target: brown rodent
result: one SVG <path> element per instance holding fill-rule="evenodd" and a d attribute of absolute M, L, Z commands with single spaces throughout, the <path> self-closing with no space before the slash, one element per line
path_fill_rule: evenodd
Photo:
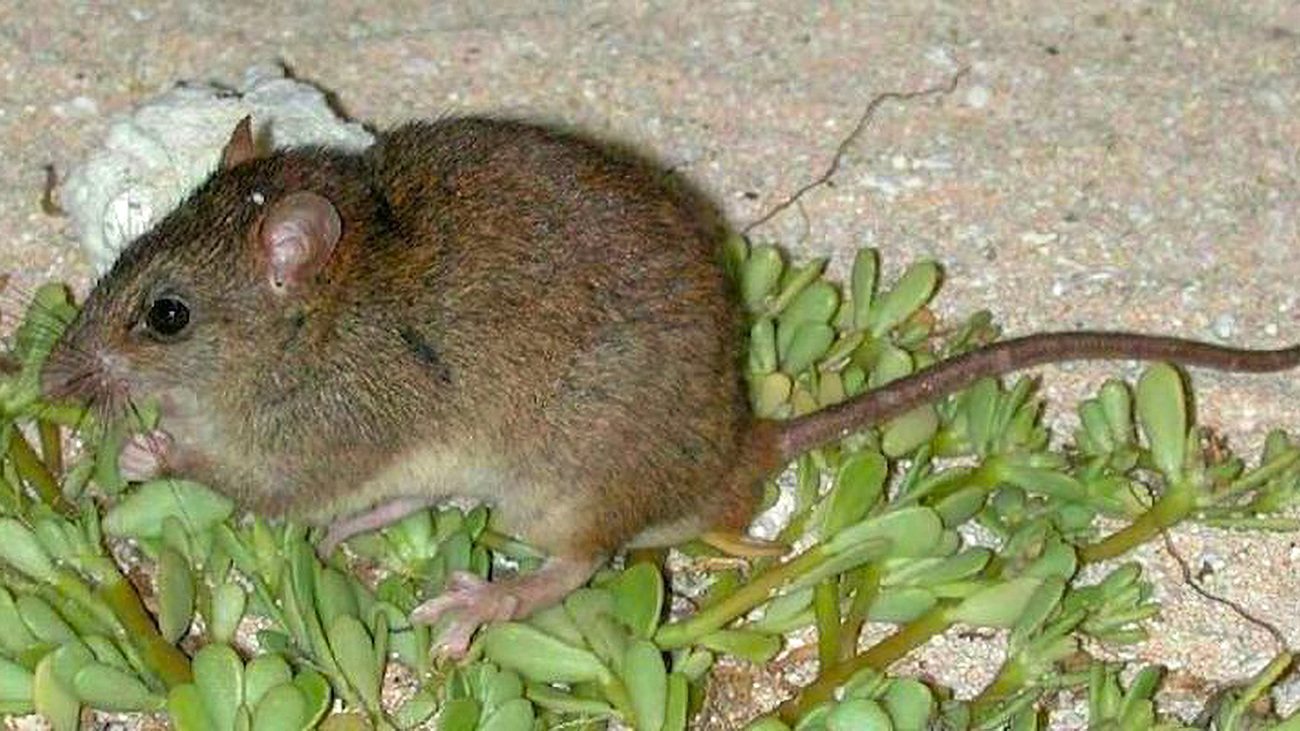
<path fill-rule="evenodd" d="M 128 247 L 96 287 L 48 360 L 43 380 L 47 395 L 95 399 L 111 413 L 146 395 L 161 398 L 163 430 L 131 442 L 123 463 L 136 476 L 157 472 L 195 477 L 262 513 L 333 524 L 325 546 L 453 494 L 492 501 L 509 528 L 551 555 L 539 572 L 488 585 L 463 575 L 415 613 L 423 621 L 453 609 L 459 618 L 442 639 L 451 652 L 462 651 L 479 623 L 530 613 L 583 583 L 606 556 L 626 545 L 664 545 L 712 530 L 742 534 L 753 514 L 760 480 L 801 452 L 992 375 L 1039 363 L 1084 358 L 1155 358 L 1230 370 L 1273 370 L 1300 363 L 1300 351 L 1236 351 L 1186 341 L 1117 334 L 1064 333 L 1004 342 L 941 364 L 822 412 L 781 424 L 752 417 L 741 376 L 742 317 L 717 258 L 716 238 L 691 204 L 640 165 L 575 137 L 524 123 L 468 118 L 398 126 L 360 155 L 310 148 L 254 156 L 247 119 L 233 133 L 219 170 L 174 211 Z"/>

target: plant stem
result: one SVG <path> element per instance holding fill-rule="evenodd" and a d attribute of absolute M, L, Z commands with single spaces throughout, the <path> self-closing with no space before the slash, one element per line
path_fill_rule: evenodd
<path fill-rule="evenodd" d="M 655 637 L 656 642 L 662 649 L 673 649 L 685 646 L 707 633 L 720 628 L 735 618 L 766 600 L 771 592 L 787 581 L 807 572 L 832 556 L 816 547 L 783 564 L 775 565 L 763 572 L 725 599 L 683 621 L 668 624 L 660 628 Z"/>
<path fill-rule="evenodd" d="M 900 628 L 891 635 L 864 652 L 847 661 L 824 670 L 815 682 L 803 689 L 801 693 L 781 705 L 776 711 L 786 723 L 792 724 L 810 709 L 831 698 L 834 690 L 859 671 L 869 667 L 883 671 L 891 664 L 926 642 L 932 637 L 945 631 L 951 624 L 946 611 L 956 605 L 957 601 L 949 600 L 940 603 L 925 614 Z"/>
<path fill-rule="evenodd" d="M 189 660 L 183 653 L 162 638 L 135 590 L 126 578 L 119 574 L 114 581 L 99 586 L 97 592 L 125 627 L 132 642 L 140 649 L 147 664 L 159 677 L 168 689 L 190 682 L 193 678 Z"/>
<path fill-rule="evenodd" d="M 1294 656 L 1288 652 L 1283 652 L 1275 657 L 1253 677 L 1248 685 L 1242 689 L 1230 706 L 1225 709 L 1221 718 L 1221 728 L 1235 728 L 1239 719 L 1243 716 L 1250 705 L 1269 689 L 1287 669 L 1291 667 Z"/>
<path fill-rule="evenodd" d="M 1291 448 L 1287 450 L 1268 463 L 1260 466 L 1240 476 L 1225 488 L 1210 495 L 1214 503 L 1221 504 L 1264 483 L 1288 469 L 1300 459 L 1300 449 Z"/>
<path fill-rule="evenodd" d="M 841 643 L 841 634 L 840 603 L 837 577 L 832 576 L 822 580 L 814 587 L 814 605 L 818 638 L 818 654 L 820 667 L 829 667 L 840 661 Z"/>
<path fill-rule="evenodd" d="M 881 576 L 878 563 L 873 562 L 849 574 L 856 586 L 850 607 L 842 622 L 841 635 L 844 639 L 841 644 L 843 655 L 839 660 L 846 660 L 857 647 L 862 629 L 865 623 L 870 606 L 878 594 Z"/>
<path fill-rule="evenodd" d="M 1196 491 L 1193 482 L 1180 481 L 1169 485 L 1166 491 L 1154 505 L 1130 524 L 1097 543 L 1081 547 L 1079 551 L 1080 560 L 1086 564 L 1120 556 L 1154 537 L 1161 531 L 1179 522 L 1189 515 L 1195 506 Z"/>
<path fill-rule="evenodd" d="M 63 464 L 60 428 L 57 424 L 45 419 L 39 419 L 37 424 L 41 447 L 41 455 L 51 474 L 57 476 L 63 474 Z"/>
<path fill-rule="evenodd" d="M 75 517 L 76 513 L 72 506 L 65 500 L 54 477 L 19 430 L 15 428 L 12 432 L 8 451 L 17 472 L 22 479 L 31 485 L 46 504 L 64 516 Z"/>
<path fill-rule="evenodd" d="M 981 690 L 979 694 L 971 700 L 971 712 L 972 718 L 978 719 L 995 703 L 1010 697 L 1021 690 L 1026 682 L 1026 674 L 1024 665 L 1015 658 L 1009 658 L 1000 668 L 993 680 Z"/>

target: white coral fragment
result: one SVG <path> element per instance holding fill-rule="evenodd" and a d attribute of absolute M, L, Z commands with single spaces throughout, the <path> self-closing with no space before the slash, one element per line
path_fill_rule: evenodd
<path fill-rule="evenodd" d="M 99 273 L 106 272 L 122 248 L 178 204 L 217 167 L 223 146 L 238 120 L 250 114 L 259 151 L 313 143 L 356 151 L 372 144 L 374 138 L 362 125 L 339 118 L 318 88 L 287 77 L 279 66 L 260 66 L 247 70 L 243 83 L 232 89 L 210 84 L 177 86 L 147 101 L 112 123 L 103 146 L 70 172 L 60 191 L 60 202 L 77 227 L 81 246 Z"/>

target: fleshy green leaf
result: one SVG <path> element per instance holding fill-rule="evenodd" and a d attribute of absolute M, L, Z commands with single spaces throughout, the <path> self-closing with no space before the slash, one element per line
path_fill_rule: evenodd
<path fill-rule="evenodd" d="M 213 731 L 215 727 L 207 712 L 197 686 L 191 683 L 173 687 L 168 695 L 167 705 L 170 722 L 177 731 Z"/>
<path fill-rule="evenodd" d="M 532 682 L 527 685 L 526 697 L 540 707 L 562 713 L 571 713 L 598 719 L 617 715 L 613 707 L 603 700 L 576 697 L 572 694 L 541 683 Z"/>
<path fill-rule="evenodd" d="M 890 545 L 889 554 L 895 556 L 923 557 L 928 555 L 938 543 L 943 532 L 943 524 L 934 510 L 923 506 L 910 506 L 886 512 L 879 516 L 870 518 L 843 529 L 822 545 L 828 552 L 835 553 L 846 549 L 854 544 L 872 539 L 887 539 Z"/>
<path fill-rule="evenodd" d="M 247 596 L 243 588 L 232 582 L 218 584 L 212 591 L 212 610 L 208 628 L 211 641 L 223 644 L 229 643 L 244 615 L 247 601 Z"/>
<path fill-rule="evenodd" d="M 650 641 L 638 640 L 629 646 L 625 657 L 623 677 L 631 699 L 637 731 L 660 731 L 664 723 L 667 698 L 667 673 L 660 650 Z"/>
<path fill-rule="evenodd" d="M 312 670 L 303 670 L 296 675 L 293 682 L 302 692 L 307 703 L 305 714 L 304 728 L 314 728 L 328 712 L 332 695 L 328 681 L 320 674 Z"/>
<path fill-rule="evenodd" d="M 640 562 L 625 570 L 609 587 L 613 596 L 613 612 L 615 617 L 631 630 L 634 636 L 643 639 L 651 638 L 659 622 L 664 596 L 663 580 L 657 568 L 650 563 Z"/>
<path fill-rule="evenodd" d="M 900 624 L 914 620 L 933 607 L 937 602 L 937 597 L 930 590 L 920 587 L 905 587 L 882 591 L 873 599 L 868 611 L 868 617 L 874 621 L 896 623 Z"/>
<path fill-rule="evenodd" d="M 762 304 L 764 299 L 773 292 L 780 279 L 784 265 L 779 251 L 772 245 L 755 246 L 741 269 L 740 288 L 743 301 L 750 310 L 757 310 Z"/>
<path fill-rule="evenodd" d="M 195 682 L 201 702 L 216 731 L 233 731 L 237 709 L 243 703 L 244 671 L 243 665 L 235 651 L 226 645 L 210 644 L 200 649 L 195 655 L 192 664 Z"/>
<path fill-rule="evenodd" d="M 781 367 L 784 372 L 793 376 L 802 372 L 827 353 L 835 337 L 835 330 L 830 326 L 821 322 L 802 322 L 792 326 L 788 349 L 783 350 L 781 358 Z"/>
<path fill-rule="evenodd" d="M 750 335 L 750 351 L 749 366 L 751 371 L 756 374 L 765 374 L 772 373 L 777 368 L 777 355 L 775 325 L 771 318 L 762 318 L 755 322 L 751 328 Z"/>
<path fill-rule="evenodd" d="M 893 289 L 878 299 L 869 315 L 869 330 L 873 336 L 880 337 L 899 324 L 927 302 L 933 294 L 938 283 L 939 275 L 939 267 L 933 262 L 919 262 L 909 267 L 896 283 Z"/>
<path fill-rule="evenodd" d="M 194 606 L 194 580 L 188 561 L 181 553 L 169 546 L 164 546 L 160 551 L 158 563 L 158 588 L 159 610 L 158 618 L 159 632 L 168 643 L 175 643 L 187 632 L 192 622 Z"/>
<path fill-rule="evenodd" d="M 828 731 L 890 731 L 894 728 L 888 714 L 875 701 L 859 698 L 853 698 L 840 703 L 827 715 L 825 727 Z"/>
<path fill-rule="evenodd" d="M 725 654 L 737 656 L 753 662 L 760 663 L 768 661 L 780 651 L 783 639 L 779 636 L 750 630 L 740 630 L 724 629 L 712 632 L 701 637 L 698 642 L 700 646 Z"/>
<path fill-rule="evenodd" d="M 427 691 L 421 691 L 406 701 L 393 712 L 392 716 L 398 727 L 402 729 L 411 729 L 423 723 L 431 717 L 438 708 L 438 702 L 429 695 Z"/>
<path fill-rule="evenodd" d="M 587 681 L 608 682 L 612 677 L 608 668 L 592 652 L 575 647 L 531 626 L 514 622 L 506 622 L 487 627 L 483 634 L 483 648 L 488 658 L 500 665 L 518 671 L 526 678 L 540 682 L 578 682 Z"/>
<path fill-rule="evenodd" d="M 11 595 L 4 587 L 0 587 L 0 649 L 11 655 L 16 655 L 39 641 L 28 628 L 26 624 L 21 618 L 18 608 Z"/>
<path fill-rule="evenodd" d="M 1172 367 L 1163 363 L 1152 364 L 1142 375 L 1137 386 L 1137 401 L 1138 417 L 1150 445 L 1152 457 L 1159 469 L 1170 479 L 1175 479 L 1182 474 L 1188 427 L 1186 409 L 1186 399 L 1179 373 Z"/>
<path fill-rule="evenodd" d="M 307 699 L 299 688 L 292 684 L 285 682 L 269 688 L 256 704 L 252 719 L 252 731 L 297 731 L 304 728 L 307 714 Z"/>
<path fill-rule="evenodd" d="M 378 666 L 371 638 L 364 626 L 354 615 L 342 614 L 335 618 L 328 631 L 329 644 L 348 682 L 355 687 L 370 708 L 380 708 L 379 694 L 382 678 L 376 670 Z"/>
<path fill-rule="evenodd" d="M 532 704 L 522 698 L 516 698 L 503 704 L 491 712 L 479 727 L 479 731 L 530 731 L 533 727 L 534 717 Z"/>
<path fill-rule="evenodd" d="M 33 678 L 33 701 L 36 711 L 45 717 L 54 731 L 75 731 L 79 728 L 80 704 L 74 693 L 54 672 L 54 654 L 50 653 L 38 663 Z"/>
<path fill-rule="evenodd" d="M 40 640 L 52 644 L 60 644 L 77 640 L 77 635 L 63 618 L 59 616 L 49 604 L 42 599 L 33 595 L 22 595 L 17 600 L 16 605 L 24 625 Z"/>
<path fill-rule="evenodd" d="M 455 698 L 446 702 L 439 713 L 437 727 L 439 731 L 477 731 L 480 712 L 479 704 L 474 698 Z"/>
<path fill-rule="evenodd" d="M 933 438 L 939 427 L 939 417 L 933 406 L 928 403 L 894 418 L 884 425 L 880 449 L 889 457 L 897 458 L 909 453 L 918 447 L 928 442 Z"/>
<path fill-rule="evenodd" d="M 246 666 L 244 676 L 244 693 L 245 703 L 254 708 L 269 689 L 283 683 L 292 682 L 292 671 L 287 662 L 278 654 L 269 653 L 259 655 L 251 660 Z"/>
<path fill-rule="evenodd" d="M 0 657 L 0 701 L 26 701 L 32 699 L 33 685 L 33 674 L 26 668 L 4 658 Z"/>
<path fill-rule="evenodd" d="M 113 711 L 152 711 L 161 709 L 166 703 L 166 698 L 154 693 L 135 675 L 112 666 L 99 663 L 91 663 L 80 669 L 74 677 L 73 686 L 77 694 L 84 702 L 97 709 Z"/>
<path fill-rule="evenodd" d="M 339 571 L 331 567 L 320 567 L 316 580 L 316 606 L 323 627 L 330 627 L 336 618 L 342 615 L 359 616 L 358 604 L 350 580 Z"/>
<path fill-rule="evenodd" d="M 856 328 L 865 329 L 870 325 L 870 314 L 874 297 L 878 267 L 878 254 L 874 249 L 864 248 L 857 250 L 851 272 L 851 294 L 853 305 L 853 323 Z"/>
<path fill-rule="evenodd" d="M 862 451 L 850 455 L 841 465 L 833 488 L 828 500 L 823 535 L 828 537 L 836 534 L 844 527 L 858 522 L 866 515 L 867 511 L 880 497 L 888 471 L 887 462 L 880 453 L 873 451 Z"/>
<path fill-rule="evenodd" d="M 755 413 L 760 416 L 769 418 L 777 415 L 780 411 L 782 406 L 787 403 L 792 394 L 793 382 L 789 376 L 783 373 L 770 373 L 755 381 L 752 387 L 751 400 L 754 406 Z"/>
<path fill-rule="evenodd" d="M 0 559 L 32 578 L 43 583 L 52 583 L 56 580 L 53 563 L 30 529 L 14 518 L 5 517 L 0 519 Z"/>
<path fill-rule="evenodd" d="M 935 702 L 932 692 L 924 683 L 912 678 L 899 678 L 892 681 L 881 700 L 888 712 L 896 731 L 924 731 L 930 727 L 930 719 L 935 711 Z"/>
<path fill-rule="evenodd" d="M 206 530 L 229 517 L 233 511 L 233 501 L 198 483 L 182 480 L 165 479 L 144 483 L 135 491 L 111 509 L 104 517 L 103 528 L 107 534 L 119 537 L 160 538 L 164 521 L 167 517 L 176 517 L 192 534 Z"/>
<path fill-rule="evenodd" d="M 954 620 L 977 626 L 1007 628 L 1013 627 L 1037 591 L 1043 580 L 1036 577 L 1018 577 L 975 592 L 950 611 L 949 616 Z"/>

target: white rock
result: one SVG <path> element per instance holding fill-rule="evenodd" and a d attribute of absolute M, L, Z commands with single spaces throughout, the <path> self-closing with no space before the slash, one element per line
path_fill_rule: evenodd
<path fill-rule="evenodd" d="M 222 148 L 238 120 L 250 114 L 259 150 L 315 143 L 357 151 L 373 144 L 373 136 L 358 123 L 340 119 L 329 106 L 323 93 L 314 86 L 286 77 L 283 69 L 275 65 L 249 68 L 242 83 L 235 90 L 215 85 L 179 85 L 145 102 L 112 124 L 103 146 L 70 172 L 60 191 L 60 202 L 77 226 L 80 244 L 97 270 L 105 273 L 124 246 L 173 208 L 216 168 Z"/>

